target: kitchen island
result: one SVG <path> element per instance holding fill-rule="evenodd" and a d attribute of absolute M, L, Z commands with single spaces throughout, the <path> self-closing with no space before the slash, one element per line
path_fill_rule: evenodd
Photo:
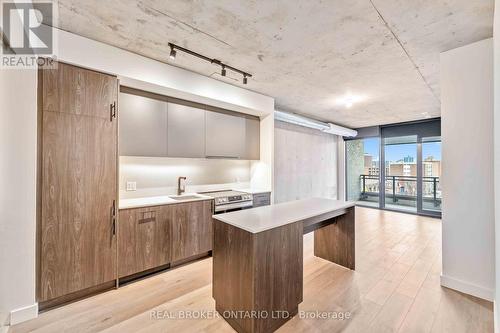
<path fill-rule="evenodd" d="M 213 270 L 213 294 L 217 310 L 226 321 L 238 332 L 272 332 L 298 313 L 298 305 L 302 302 L 303 280 L 303 234 L 314 231 L 314 255 L 353 270 L 355 266 L 355 222 L 354 203 L 323 198 L 312 198 L 268 206 L 216 215 L 213 216 L 214 223 Z"/>

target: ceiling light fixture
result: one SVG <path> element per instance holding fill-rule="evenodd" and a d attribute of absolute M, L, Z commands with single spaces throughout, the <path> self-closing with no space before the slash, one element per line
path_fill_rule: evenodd
<path fill-rule="evenodd" d="M 340 105 L 344 105 L 347 108 L 349 108 L 353 106 L 354 104 L 359 102 L 365 99 L 365 97 L 363 96 L 358 95 L 346 94 L 347 95 L 337 98 L 336 103 L 336 104 Z"/>
<path fill-rule="evenodd" d="M 176 56 L 176 52 L 173 46 L 171 45 L 170 44 L 171 49 L 170 54 L 170 56 L 169 56 L 171 60 L 175 60 Z"/>
<path fill-rule="evenodd" d="M 243 75 L 243 84 L 247 84 L 248 80 L 247 78 L 253 76 L 248 73 L 236 68 L 221 62 L 221 61 L 216 59 L 207 57 L 201 54 L 179 46 L 172 43 L 167 43 L 171 49 L 170 55 L 170 59 L 175 60 L 176 54 L 176 50 L 181 51 L 201 59 L 214 64 L 221 66 L 221 75 L 225 77 L 226 75 L 226 68 L 232 71 Z"/>

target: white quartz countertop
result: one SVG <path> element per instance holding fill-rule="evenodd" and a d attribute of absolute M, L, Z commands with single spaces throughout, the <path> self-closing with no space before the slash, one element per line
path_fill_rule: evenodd
<path fill-rule="evenodd" d="M 213 218 L 223 222 L 253 233 L 257 233 L 320 215 L 338 210 L 349 208 L 354 206 L 355 202 L 329 199 L 325 198 L 311 198 L 306 199 L 250 209 L 221 214 L 213 215 Z"/>
<path fill-rule="evenodd" d="M 157 196 L 136 198 L 122 199 L 119 200 L 119 209 L 127 209 L 148 207 L 155 206 L 173 204 L 185 202 L 190 202 L 204 200 L 209 200 L 214 198 L 203 194 L 195 193 L 185 193 L 181 196 L 197 196 L 200 198 L 185 200 L 175 200 L 170 197 L 176 195 L 164 196 Z M 234 191 L 237 191 L 252 194 L 270 193 L 270 190 L 260 189 L 247 188 L 245 189 L 238 189 Z"/>
<path fill-rule="evenodd" d="M 176 197 L 175 195 L 169 196 L 158 196 L 137 198 L 127 199 L 119 199 L 119 209 L 124 209 L 139 208 L 156 206 L 182 203 L 198 201 L 209 200 L 213 199 L 212 197 L 200 194 L 194 193 L 185 193 L 180 197 L 185 196 L 196 196 L 197 198 L 190 199 L 186 200 L 177 200 L 170 197 Z"/>

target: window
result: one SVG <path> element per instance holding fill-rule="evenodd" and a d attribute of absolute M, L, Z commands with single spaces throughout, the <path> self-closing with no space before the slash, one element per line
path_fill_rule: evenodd
<path fill-rule="evenodd" d="M 361 205 L 411 212 L 428 215 L 440 215 L 442 194 L 440 185 L 441 171 L 441 153 L 440 120 L 434 120 L 383 126 L 379 128 L 365 128 L 357 131 L 361 133 L 376 133 L 377 137 L 364 137 L 357 139 L 347 140 L 345 144 L 346 156 L 346 199 L 354 201 Z"/>

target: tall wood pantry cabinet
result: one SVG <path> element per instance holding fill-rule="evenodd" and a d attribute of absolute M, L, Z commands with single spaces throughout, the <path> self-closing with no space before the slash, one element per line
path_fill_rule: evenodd
<path fill-rule="evenodd" d="M 113 76 L 61 63 L 54 69 L 40 68 L 38 78 L 38 155 L 37 284 L 37 298 L 41 309 L 56 305 L 114 285 L 117 277 L 115 223 L 117 208 L 117 130 L 116 107 L 119 81 Z"/>

